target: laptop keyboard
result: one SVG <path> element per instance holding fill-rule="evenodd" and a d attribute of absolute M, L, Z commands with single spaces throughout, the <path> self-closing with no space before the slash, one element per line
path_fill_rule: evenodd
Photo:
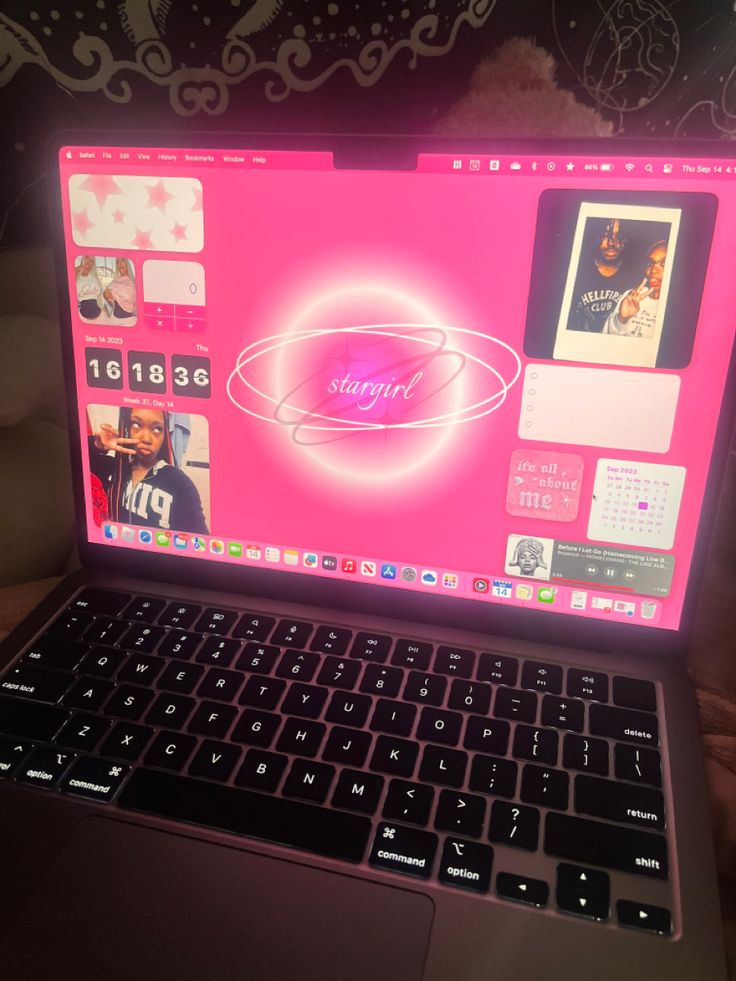
<path fill-rule="evenodd" d="M 273 616 L 87 588 L 0 680 L 0 776 L 29 786 L 260 839 L 352 863 L 366 860 L 372 867 L 518 903 L 663 934 L 672 932 L 669 910 L 637 901 L 636 877 L 669 878 L 655 688 L 651 682 L 506 655 Z M 538 852 L 558 860 L 554 876 L 534 877 L 514 856 Z M 629 894 L 614 894 L 608 869 L 631 873 Z"/>

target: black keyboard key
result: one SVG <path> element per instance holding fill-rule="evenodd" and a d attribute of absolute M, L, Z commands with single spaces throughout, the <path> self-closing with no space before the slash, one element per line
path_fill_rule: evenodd
<path fill-rule="evenodd" d="M 357 659 L 381 663 L 385 663 L 393 642 L 389 636 L 365 632 L 357 632 L 350 650 L 350 657 Z"/>
<path fill-rule="evenodd" d="M 537 711 L 537 695 L 533 692 L 501 687 L 496 690 L 494 713 L 496 717 L 529 723 L 535 722 Z"/>
<path fill-rule="evenodd" d="M 346 652 L 352 636 L 352 631 L 345 628 L 341 628 L 325 626 L 320 626 L 317 630 L 310 644 L 310 650 L 333 655 L 340 659 Z"/>
<path fill-rule="evenodd" d="M 457 679 L 452 682 L 448 702 L 448 707 L 456 711 L 471 712 L 484 716 L 488 714 L 490 708 L 492 688 L 487 684 L 472 682 Z"/>
<path fill-rule="evenodd" d="M 433 647 L 430 643 L 406 639 L 397 639 L 391 659 L 391 663 L 396 666 L 412 668 L 421 671 L 428 670 L 430 663 Z"/>
<path fill-rule="evenodd" d="M 360 691 L 368 694 L 384 696 L 388 698 L 393 698 L 399 694 L 404 678 L 404 674 L 400 669 L 393 667 L 388 667 L 372 663 L 366 665 L 360 687 Z"/>
<path fill-rule="evenodd" d="M 65 671 L 71 671 L 81 662 L 89 649 L 87 645 L 78 641 L 44 636 L 33 642 L 27 650 L 21 663 Z"/>
<path fill-rule="evenodd" d="M 572 769 L 607 776 L 609 771 L 608 752 L 608 744 L 603 740 L 569 734 L 564 736 L 563 765 L 566 769 Z"/>
<path fill-rule="evenodd" d="M 618 740 L 654 746 L 658 745 L 658 724 L 656 716 L 631 710 L 606 705 L 592 704 L 589 708 L 589 726 L 591 734 L 608 737 Z"/>
<path fill-rule="evenodd" d="M 227 634 L 239 616 L 235 612 L 218 608 L 208 607 L 203 613 L 197 622 L 194 629 L 199 632 L 217 634 Z"/>
<path fill-rule="evenodd" d="M 253 709 L 244 709 L 231 737 L 234 741 L 263 748 L 269 747 L 281 722 L 281 716 Z"/>
<path fill-rule="evenodd" d="M 608 677 L 605 673 L 569 668 L 567 679 L 567 696 L 586 699 L 601 702 L 607 702 L 609 690 Z"/>
<path fill-rule="evenodd" d="M 241 755 L 241 748 L 230 743 L 226 743 L 213 740 L 204 740 L 197 750 L 189 766 L 188 771 L 191 775 L 224 782 L 228 780 Z"/>
<path fill-rule="evenodd" d="M 75 758 L 75 754 L 64 750 L 48 748 L 40 748 L 33 751 L 25 760 L 16 772 L 16 779 L 20 782 L 29 784 L 37 787 L 50 788 L 56 785 Z"/>
<path fill-rule="evenodd" d="M 179 628 L 186 631 L 200 614 L 202 609 L 200 605 L 188 603 L 174 602 L 170 602 L 159 618 L 159 623 L 163 625 Z"/>
<path fill-rule="evenodd" d="M 370 724 L 370 728 L 375 731 L 400 736 L 410 736 L 418 709 L 411 704 L 383 699 L 378 699 Z"/>
<path fill-rule="evenodd" d="M 138 760 L 143 750 L 154 733 L 152 728 L 131 723 L 117 723 L 99 750 L 103 755 L 132 762 Z"/>
<path fill-rule="evenodd" d="M 225 701 L 229 702 L 234 700 L 244 681 L 244 676 L 239 672 L 216 668 L 208 671 L 198 688 L 197 695 L 201 697 Z"/>
<path fill-rule="evenodd" d="M 438 673 L 466 679 L 472 677 L 475 668 L 476 656 L 475 651 L 442 645 L 438 647 L 435 657 L 433 670 Z"/>
<path fill-rule="evenodd" d="M 79 667 L 80 673 L 105 678 L 112 678 L 125 662 L 129 656 L 125 652 L 108 647 L 98 646 L 89 651 L 83 659 Z"/>
<path fill-rule="evenodd" d="M 517 659 L 508 656 L 491 653 L 484 653 L 480 655 L 477 672 L 477 679 L 481 681 L 492 682 L 510 687 L 516 686 L 519 666 Z"/>
<path fill-rule="evenodd" d="M 102 738 L 108 733 L 110 724 L 108 720 L 98 716 L 81 713 L 76 713 L 66 724 L 55 740 L 57 744 L 68 748 L 92 751 Z"/>
<path fill-rule="evenodd" d="M 240 695 L 239 701 L 241 705 L 247 705 L 269 711 L 275 710 L 286 688 L 285 680 L 253 675 L 248 679 Z"/>
<path fill-rule="evenodd" d="M 393 779 L 390 783 L 383 809 L 383 816 L 390 820 L 396 820 L 424 826 L 428 823 L 434 797 L 434 790 L 425 784 L 419 784 L 398 779 Z"/>
<path fill-rule="evenodd" d="M 12 698 L 0 697 L 0 733 L 11 737 L 35 739 L 42 741 L 52 740 L 70 714 L 60 707 L 41 703 L 26 702 Z"/>
<path fill-rule="evenodd" d="M 429 745 L 424 748 L 424 750 L 419 771 L 419 778 L 428 782 L 457 788 L 461 787 L 464 781 L 468 758 L 466 752 Z"/>
<path fill-rule="evenodd" d="M 308 761 L 303 759 L 295 759 L 285 781 L 282 793 L 287 797 L 293 797 L 321 804 L 326 800 L 334 777 L 335 770 L 333 766 L 322 763 Z"/>
<path fill-rule="evenodd" d="M 467 721 L 464 742 L 465 748 L 498 755 L 505 755 L 507 751 L 509 740 L 510 727 L 508 722 L 502 720 L 490 719 L 486 717 L 470 716 Z"/>
<path fill-rule="evenodd" d="M 165 632 L 162 627 L 145 624 L 136 624 L 129 629 L 121 638 L 119 644 L 120 648 L 133 652 L 151 653 L 164 636 Z"/>
<path fill-rule="evenodd" d="M 297 650 L 286 650 L 283 655 L 276 670 L 276 675 L 282 678 L 307 682 L 311 681 L 320 664 L 320 656 L 313 652 Z"/>
<path fill-rule="evenodd" d="M 87 643 L 97 644 L 114 645 L 128 628 L 128 622 L 107 617 L 97 617 L 84 634 L 84 641 Z"/>
<path fill-rule="evenodd" d="M 563 670 L 561 666 L 534 661 L 525 661 L 523 665 L 521 684 L 523 688 L 557 694 L 561 693 L 562 689 Z"/>
<path fill-rule="evenodd" d="M 344 769 L 340 774 L 332 799 L 333 806 L 368 814 L 374 814 L 377 808 L 383 788 L 384 779 L 377 775 L 349 769 Z"/>
<path fill-rule="evenodd" d="M 328 689 L 299 683 L 292 683 L 281 707 L 281 711 L 285 714 L 314 719 L 319 717 L 329 694 Z"/>
<path fill-rule="evenodd" d="M 583 702 L 568 698 L 563 698 L 551 695 L 544 695 L 542 700 L 541 725 L 581 732 L 584 727 L 584 713 L 585 707 Z"/>
<path fill-rule="evenodd" d="M 448 831 L 460 835 L 475 837 L 480 837 L 483 832 L 486 804 L 483 798 L 469 794 L 443 790 L 440 794 L 435 820 L 435 827 L 440 830 Z"/>
<path fill-rule="evenodd" d="M 12 777 L 17 770 L 35 746 L 29 741 L 25 740 L 11 739 L 0 737 L 0 779 Z"/>
<path fill-rule="evenodd" d="M 104 710 L 106 714 L 138 722 L 154 698 L 154 692 L 147 689 L 128 685 L 124 685 L 117 688 L 110 697 L 106 704 Z"/>
<path fill-rule="evenodd" d="M 146 722 L 153 725 L 177 729 L 182 727 L 194 708 L 195 700 L 189 696 L 167 693 L 161 693 L 157 698 L 146 716 Z"/>
<path fill-rule="evenodd" d="M 494 850 L 489 846 L 449 837 L 445 839 L 437 877 L 441 882 L 447 885 L 483 894 L 489 892 Z"/>
<path fill-rule="evenodd" d="M 592 919 L 601 920 L 607 919 L 609 915 L 609 897 L 603 895 L 582 890 L 567 889 L 558 884 L 556 891 L 556 903 L 559 910 Z"/>
<path fill-rule="evenodd" d="M 246 644 L 242 653 L 236 664 L 237 669 L 261 675 L 266 675 L 270 674 L 281 652 L 279 647 L 255 643 Z"/>
<path fill-rule="evenodd" d="M 446 678 L 438 675 L 427 675 L 412 670 L 408 675 L 403 695 L 404 700 L 440 707 L 443 703 L 447 684 Z"/>
<path fill-rule="evenodd" d="M 438 837 L 432 833 L 391 824 L 379 823 L 369 858 L 372 866 L 405 875 L 417 876 L 425 879 L 429 878 L 438 844 Z"/>
<path fill-rule="evenodd" d="M 545 763 L 553 766 L 557 764 L 559 736 L 555 730 L 517 725 L 514 736 L 513 747 L 513 755 L 517 758 L 540 763 Z"/>
<path fill-rule="evenodd" d="M 660 754 L 656 751 L 640 747 L 617 743 L 614 748 L 615 774 L 619 779 L 662 787 Z"/>
<path fill-rule="evenodd" d="M 504 872 L 497 874 L 496 887 L 497 894 L 502 898 L 513 901 L 542 908 L 547 905 L 549 897 L 549 885 L 541 880 Z"/>
<path fill-rule="evenodd" d="M 75 761 L 60 784 L 60 790 L 64 793 L 98 802 L 108 802 L 112 800 L 128 774 L 130 768 L 117 762 L 93 757 L 83 757 Z"/>
<path fill-rule="evenodd" d="M 656 830 L 664 830 L 665 826 L 664 803 L 661 791 L 650 787 L 636 786 L 579 774 L 575 779 L 575 807 L 578 812 L 607 820 L 632 824 Z"/>
<path fill-rule="evenodd" d="M 74 639 L 80 637 L 83 632 L 90 626 L 94 618 L 90 613 L 82 609 L 71 609 L 61 614 L 49 627 L 47 631 L 47 635 L 54 638 L 65 639 Z"/>
<path fill-rule="evenodd" d="M 486 756 L 478 754 L 473 758 L 469 783 L 471 790 L 491 795 L 511 798 L 515 797 L 518 765 L 514 761 L 500 758 Z"/>
<path fill-rule="evenodd" d="M 527 764 L 523 767 L 520 794 L 521 800 L 527 803 L 540 805 L 561 810 L 566 810 L 568 806 L 569 794 L 569 775 L 561 770 Z"/>
<path fill-rule="evenodd" d="M 10 673 L 5 676 L 0 683 L 0 693 L 22 699 L 52 704 L 57 703 L 74 682 L 74 674 L 33 666 L 23 665 L 13 669 Z"/>
<path fill-rule="evenodd" d="M 276 745 L 278 751 L 308 757 L 316 756 L 320 748 L 326 729 L 324 724 L 304 719 L 287 718 Z"/>
<path fill-rule="evenodd" d="M 360 663 L 336 657 L 325 657 L 316 680 L 321 684 L 345 690 L 353 690 L 358 680 L 361 669 Z"/>
<path fill-rule="evenodd" d="M 240 651 L 241 645 L 239 641 L 228 638 L 223 638 L 215 636 L 210 636 L 205 640 L 196 656 L 196 662 L 225 668 L 229 666 Z"/>
<path fill-rule="evenodd" d="M 613 681 L 613 701 L 615 705 L 645 711 L 656 712 L 657 708 L 656 690 L 654 684 L 650 681 L 614 676 Z"/>
<path fill-rule="evenodd" d="M 551 811 L 546 816 L 544 846 L 546 853 L 569 861 L 596 865 L 665 880 L 668 876 L 667 842 L 664 836 L 620 826 L 575 817 Z"/>
<path fill-rule="evenodd" d="M 322 808 L 300 802 L 267 796 L 218 784 L 142 769 L 133 774 L 124 788 L 120 800 L 121 807 L 205 826 L 301 849 L 329 857 L 357 863 L 363 859 L 371 828 L 370 819 L 342 811 Z"/>
<path fill-rule="evenodd" d="M 95 711 L 100 707 L 114 689 L 114 685 L 112 681 L 90 677 L 80 677 L 64 698 L 64 703 L 67 707 Z"/>
<path fill-rule="evenodd" d="M 171 630 L 166 635 L 162 642 L 158 645 L 157 653 L 162 656 L 167 656 L 183 660 L 187 660 L 191 659 L 202 641 L 202 637 L 196 634 L 188 633 L 182 630 Z"/>
<path fill-rule="evenodd" d="M 242 615 L 232 632 L 232 636 L 246 639 L 258 642 L 265 641 L 273 628 L 275 623 L 275 618 L 259 614 L 247 613 Z"/>
<path fill-rule="evenodd" d="M 429 707 L 422 708 L 416 735 L 418 739 L 450 746 L 455 746 L 459 743 L 463 719 L 460 714 Z"/>
<path fill-rule="evenodd" d="M 539 831 L 539 812 L 536 808 L 520 805 L 510 802 L 495 800 L 492 805 L 488 836 L 489 840 L 530 851 L 535 851 L 538 845 Z"/>
<path fill-rule="evenodd" d="M 117 682 L 128 682 L 141 685 L 152 685 L 165 666 L 166 662 L 163 658 L 149 655 L 132 654 L 117 675 Z"/>
<path fill-rule="evenodd" d="M 188 663 L 181 661 L 174 660 L 168 663 L 158 681 L 157 687 L 162 690 L 170 691 L 182 694 L 190 694 L 194 689 L 204 673 L 204 666 Z"/>
<path fill-rule="evenodd" d="M 396 776 L 411 777 L 413 773 L 419 748 L 417 743 L 390 736 L 381 735 L 377 737 L 370 763 L 370 769 Z"/>
<path fill-rule="evenodd" d="M 618 922 L 623 926 L 635 928 L 665 935 L 672 934 L 672 924 L 670 911 L 665 908 L 621 899 L 617 902 L 616 906 Z"/>
<path fill-rule="evenodd" d="M 325 747 L 322 753 L 322 758 L 328 761 L 350 766 L 362 767 L 366 759 L 371 746 L 372 738 L 368 732 L 335 726 L 330 731 Z"/>
<path fill-rule="evenodd" d="M 167 602 L 163 599 L 145 596 L 136 596 L 125 609 L 123 616 L 126 620 L 134 621 L 152 623 L 164 608 Z"/>
<path fill-rule="evenodd" d="M 187 731 L 217 739 L 223 738 L 230 728 L 236 716 L 238 711 L 235 707 L 219 703 L 203 701 L 199 703 L 196 710 L 187 725 Z"/>
<path fill-rule="evenodd" d="M 192 736 L 170 731 L 160 731 L 156 737 L 144 757 L 145 764 L 175 771 L 181 770 L 191 755 L 197 743 L 196 738 Z"/>
<path fill-rule="evenodd" d="M 235 779 L 236 785 L 270 793 L 274 793 L 288 764 L 287 756 L 272 753 L 257 749 L 248 749 L 244 761 Z"/>
<path fill-rule="evenodd" d="M 594 892 L 607 897 L 610 895 L 610 878 L 607 873 L 584 866 L 573 865 L 566 863 L 559 863 L 557 867 L 557 884 L 569 890 L 578 890 Z"/>
<path fill-rule="evenodd" d="M 288 619 L 281 619 L 277 625 L 271 637 L 271 642 L 276 645 L 283 646 L 288 646 L 294 648 L 303 648 L 307 643 L 314 629 L 314 625 L 308 622 L 296 621 Z"/>
<path fill-rule="evenodd" d="M 340 725 L 362 727 L 365 723 L 372 705 L 372 701 L 369 696 L 340 691 L 334 691 L 325 715 L 326 721 Z"/>
<path fill-rule="evenodd" d="M 92 587 L 87 587 L 71 602 L 70 609 L 86 610 L 92 613 L 103 615 L 116 616 L 124 609 L 131 599 L 130 594 L 116 591 Z"/>

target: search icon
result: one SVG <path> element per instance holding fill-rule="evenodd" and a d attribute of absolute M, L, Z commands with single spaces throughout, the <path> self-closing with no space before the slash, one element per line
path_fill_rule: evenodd
<path fill-rule="evenodd" d="M 645 172 L 649 173 L 653 173 L 653 164 L 649 163 L 644 166 Z"/>

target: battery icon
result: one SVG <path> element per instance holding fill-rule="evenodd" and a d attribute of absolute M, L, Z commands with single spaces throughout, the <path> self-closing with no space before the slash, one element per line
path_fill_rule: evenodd
<path fill-rule="evenodd" d="M 610 171 L 614 168 L 612 163 L 601 163 L 600 166 L 600 170 L 603 171 Z"/>

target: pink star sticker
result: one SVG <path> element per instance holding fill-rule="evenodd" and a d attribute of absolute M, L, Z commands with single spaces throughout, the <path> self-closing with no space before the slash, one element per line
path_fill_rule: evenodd
<path fill-rule="evenodd" d="M 73 213 L 72 218 L 72 223 L 74 231 L 83 237 L 92 226 L 93 228 L 93 222 L 90 221 L 88 217 L 85 208 L 82 211 Z"/>
<path fill-rule="evenodd" d="M 136 233 L 131 243 L 132 247 L 140 249 L 152 249 L 153 245 L 151 241 L 150 231 L 141 231 L 136 228 Z"/>
<path fill-rule="evenodd" d="M 165 212 L 165 208 L 167 204 L 174 196 L 165 189 L 163 179 L 159 179 L 157 183 L 147 188 L 149 197 L 148 202 L 148 207 L 158 207 L 162 214 Z"/>
<path fill-rule="evenodd" d="M 186 239 L 187 237 L 186 233 L 187 229 L 186 226 L 181 225 L 175 222 L 171 232 L 175 241 L 178 242 Z"/>
<path fill-rule="evenodd" d="M 125 216 L 118 207 L 112 214 L 113 222 L 116 223 L 122 223 Z"/>
<path fill-rule="evenodd" d="M 95 197 L 99 208 L 102 208 L 108 196 L 112 194 L 119 194 L 123 193 L 115 181 L 111 176 L 103 174 L 95 174 L 87 177 L 85 181 L 79 185 L 80 189 L 90 191 Z"/>
<path fill-rule="evenodd" d="M 203 211 L 202 190 L 201 186 L 197 184 L 192 187 L 192 191 L 194 198 L 194 203 L 190 211 Z"/>

